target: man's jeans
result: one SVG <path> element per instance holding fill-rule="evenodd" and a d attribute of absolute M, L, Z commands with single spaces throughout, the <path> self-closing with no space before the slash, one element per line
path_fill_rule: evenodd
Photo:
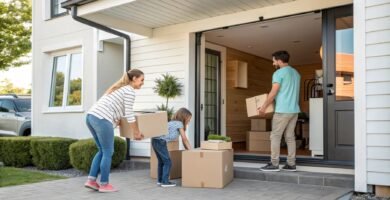
<path fill-rule="evenodd" d="M 92 162 L 89 174 L 89 179 L 93 180 L 97 178 L 100 171 L 101 175 L 101 184 L 103 185 L 109 183 L 109 175 L 111 166 L 113 151 L 114 153 L 114 135 L 113 124 L 109 121 L 105 119 L 100 119 L 93 115 L 88 114 L 86 120 L 87 125 L 94 139 L 97 146 L 98 150 Z"/>
<path fill-rule="evenodd" d="M 164 184 L 169 182 L 170 170 L 172 165 L 168 150 L 167 148 L 167 144 L 166 140 L 157 138 L 152 138 L 152 146 L 156 154 L 156 156 L 158 160 L 158 182 Z"/>
<path fill-rule="evenodd" d="M 272 124 L 272 130 L 270 138 L 271 140 L 271 161 L 274 166 L 278 166 L 279 164 L 280 147 L 281 139 L 284 132 L 285 139 L 288 149 L 287 164 L 291 166 L 295 165 L 296 148 L 295 133 L 295 128 L 298 117 L 298 114 L 294 113 L 275 113 L 273 117 Z"/>

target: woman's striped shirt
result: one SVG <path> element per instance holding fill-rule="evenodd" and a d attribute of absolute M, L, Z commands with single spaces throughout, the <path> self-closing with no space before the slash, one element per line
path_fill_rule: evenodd
<path fill-rule="evenodd" d="M 120 88 L 111 93 L 112 94 L 107 94 L 101 97 L 88 112 L 88 114 L 91 114 L 101 119 L 106 119 L 114 124 L 119 121 L 121 117 L 125 117 L 129 123 L 135 122 L 135 114 L 133 111 L 133 106 L 135 99 L 135 90 L 131 86 L 127 85 Z"/>

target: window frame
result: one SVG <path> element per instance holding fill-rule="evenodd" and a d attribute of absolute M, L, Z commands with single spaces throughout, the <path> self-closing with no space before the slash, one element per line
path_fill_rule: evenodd
<path fill-rule="evenodd" d="M 60 51 L 50 54 L 51 57 L 50 62 L 51 71 L 50 75 L 50 79 L 49 96 L 47 104 L 48 109 L 47 112 L 84 112 L 83 106 L 84 104 L 84 78 L 83 74 L 84 70 L 84 62 L 83 53 L 81 48 L 77 48 L 72 50 Z M 80 63 L 81 71 L 81 77 L 82 81 L 81 86 L 81 105 L 67 105 L 69 90 L 71 65 L 71 54 L 81 54 L 81 65 Z M 55 64 L 55 57 L 66 56 L 65 72 L 64 79 L 64 84 L 62 100 L 62 106 L 50 106 L 53 97 L 55 85 L 54 83 L 55 73 L 56 72 L 54 64 Z"/>
<path fill-rule="evenodd" d="M 64 12 L 59 13 L 55 14 L 54 12 L 55 8 L 54 10 L 55 6 L 54 1 L 57 1 L 55 0 L 50 0 L 50 16 L 51 18 L 55 18 L 67 15 L 68 13 L 66 9 L 65 8 Z M 61 5 L 61 3 L 58 4 Z M 61 0 L 57 0 L 59 1 Z"/>

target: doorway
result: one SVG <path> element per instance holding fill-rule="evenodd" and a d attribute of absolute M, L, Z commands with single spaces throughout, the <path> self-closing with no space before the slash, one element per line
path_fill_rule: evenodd
<path fill-rule="evenodd" d="M 300 102 L 301 111 L 295 132 L 297 141 L 297 162 L 326 162 L 336 164 L 351 165 L 353 157 L 353 91 L 347 95 L 345 91 L 353 85 L 353 66 L 350 59 L 353 48 L 349 42 L 354 40 L 350 37 L 353 32 L 352 13 L 347 10 L 352 10 L 352 6 L 328 9 L 321 12 L 314 12 L 230 27 L 225 27 L 221 29 L 202 32 L 197 40 L 226 48 L 226 58 L 221 61 L 226 63 L 226 76 L 222 76 L 220 80 L 225 79 L 226 89 L 220 89 L 227 94 L 224 102 L 222 97 L 217 101 L 221 105 L 226 106 L 226 125 L 220 125 L 220 130 L 226 127 L 226 135 L 232 138 L 236 159 L 268 160 L 270 153 L 267 147 L 257 150 L 248 150 L 248 132 L 252 131 L 251 123 L 252 119 L 247 117 L 245 99 L 254 96 L 269 92 L 272 84 L 272 75 L 275 70 L 272 66 L 271 56 L 274 51 L 281 50 L 286 50 L 291 54 L 290 65 L 297 69 L 301 75 Z M 236 79 L 235 68 L 232 63 L 244 63 L 247 69 L 247 87 L 238 87 L 234 86 Z M 286 146 L 282 141 L 281 152 L 281 160 L 283 161 L 287 152 Z M 343 52 L 346 47 L 350 55 L 342 57 L 335 55 L 340 55 L 340 45 Z M 343 126 L 337 126 L 340 121 L 347 121 Z M 200 123 L 208 123 L 205 116 Z M 202 87 L 200 93 L 207 92 Z M 205 47 L 202 51 L 208 55 Z M 263 141 L 257 145 L 268 143 Z M 206 60 L 206 56 L 199 58 Z M 197 140 L 204 140 L 203 136 Z M 349 65 L 348 69 L 342 68 Z M 203 46 L 198 44 L 197 48 Z M 198 106 L 202 110 L 202 105 Z"/>

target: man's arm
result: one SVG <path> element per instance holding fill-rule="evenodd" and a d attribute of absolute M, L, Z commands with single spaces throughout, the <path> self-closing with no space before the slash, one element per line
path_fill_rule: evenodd
<path fill-rule="evenodd" d="M 278 83 L 273 83 L 272 88 L 268 95 L 267 99 L 264 103 L 260 108 L 258 108 L 259 115 L 264 115 L 267 107 L 273 102 L 280 88 L 280 84 Z"/>

